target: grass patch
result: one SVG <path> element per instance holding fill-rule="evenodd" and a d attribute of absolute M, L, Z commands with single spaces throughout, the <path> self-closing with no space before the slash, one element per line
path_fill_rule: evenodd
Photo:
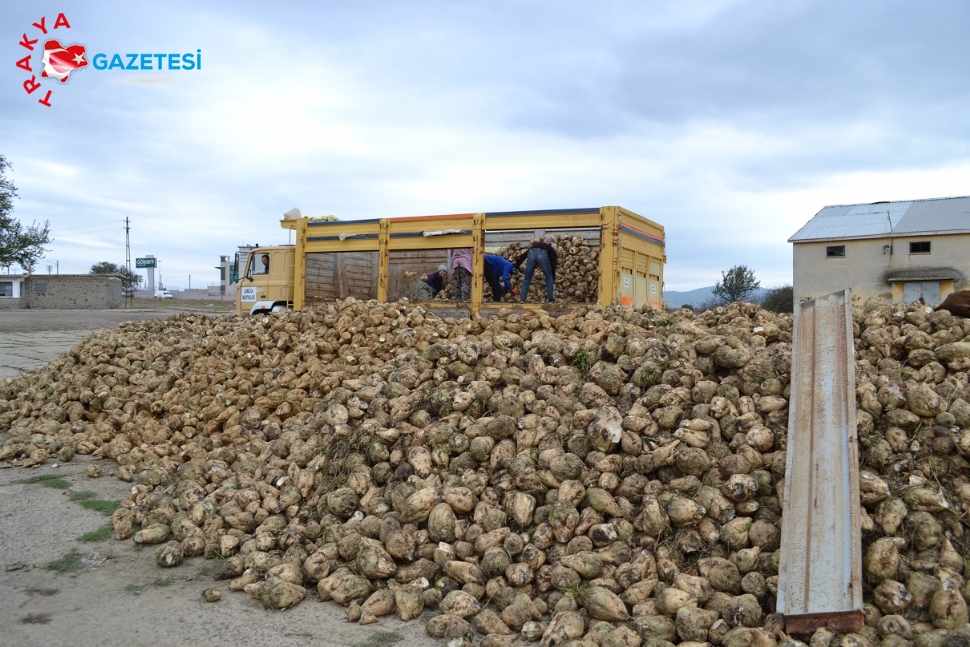
<path fill-rule="evenodd" d="M 135 584 L 130 584 L 125 587 L 125 590 L 131 592 L 135 593 L 139 593 L 145 588 L 143 585 Z"/>
<path fill-rule="evenodd" d="M 96 494 L 89 492 L 78 492 L 70 495 L 70 500 L 79 504 L 86 509 L 97 511 L 109 516 L 119 507 L 120 501 L 101 500 L 96 498 Z"/>
<path fill-rule="evenodd" d="M 59 590 L 55 588 L 29 588 L 24 591 L 28 595 L 38 595 L 42 596 L 47 597 L 53 596 L 59 592 Z"/>
<path fill-rule="evenodd" d="M 26 616 L 22 617 L 19 621 L 22 624 L 48 624 L 51 620 L 51 613 L 30 613 Z"/>
<path fill-rule="evenodd" d="M 62 574 L 79 570 L 83 567 L 80 554 L 75 551 L 71 552 L 58 559 L 46 564 L 45 569 L 57 572 Z"/>
<path fill-rule="evenodd" d="M 595 361 L 595 354 L 589 351 L 584 350 L 580 350 L 575 356 L 571 364 L 581 372 L 585 372 L 592 366 Z"/>
<path fill-rule="evenodd" d="M 38 475 L 15 481 L 15 483 L 22 484 L 38 484 L 51 488 L 65 490 L 70 488 L 71 484 L 67 481 L 55 475 L 49 474 Z"/>
<path fill-rule="evenodd" d="M 79 541 L 86 542 L 96 542 L 108 539 L 112 535 L 113 527 L 107 526 L 100 529 L 86 533 L 79 538 Z"/>
<path fill-rule="evenodd" d="M 165 587 L 169 586 L 175 582 L 172 578 L 157 578 L 152 584 L 153 586 L 160 587 Z"/>
<path fill-rule="evenodd" d="M 97 511 L 109 516 L 120 506 L 120 501 L 113 501 L 97 499 L 94 492 L 78 492 L 70 495 L 69 499 L 87 509 Z M 72 486 L 69 482 L 55 475 L 45 474 L 14 481 L 19 484 L 37 484 L 56 489 L 67 490 Z"/>

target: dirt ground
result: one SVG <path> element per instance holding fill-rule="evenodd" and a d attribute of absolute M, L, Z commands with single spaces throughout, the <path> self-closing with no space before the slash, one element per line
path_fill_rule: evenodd
<path fill-rule="evenodd" d="M 96 461 L 106 475 L 94 480 L 84 475 L 91 458 L 78 456 L 71 464 L 52 461 L 37 469 L 7 468 L 0 471 L 0 644 L 28 647 L 190 645 L 194 646 L 239 645 L 374 647 L 413 647 L 442 643 L 427 636 L 422 619 L 404 624 L 392 617 L 367 627 L 346 622 L 345 609 L 331 602 L 319 602 L 312 587 L 305 602 L 287 611 L 270 611 L 244 593 L 228 591 L 227 583 L 211 579 L 216 562 L 193 557 L 177 567 L 164 569 L 154 564 L 155 547 L 137 547 L 131 540 L 117 541 L 106 535 L 110 517 L 98 510 L 126 497 L 130 485 L 111 476 L 116 466 L 109 460 Z M 89 311 L 0 311 L 0 343 L 17 333 L 19 344 L 48 345 L 31 349 L 40 366 L 94 330 L 108 328 L 127 320 L 169 316 L 188 307 L 167 303 L 164 307 L 153 304 L 129 310 Z M 206 604 L 200 593 L 214 585 L 222 590 L 222 600 Z M 212 311 L 196 300 L 193 311 Z M 44 331 L 74 331 L 53 336 Z M 8 437 L 0 433 L 0 443 Z"/>

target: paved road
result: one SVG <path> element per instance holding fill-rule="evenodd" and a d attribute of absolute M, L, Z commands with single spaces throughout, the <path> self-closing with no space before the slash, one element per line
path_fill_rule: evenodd
<path fill-rule="evenodd" d="M 201 304 L 195 307 L 148 306 L 126 309 L 102 310 L 24 310 L 0 311 L 0 380 L 17 377 L 24 372 L 44 366 L 58 356 L 68 351 L 85 337 L 96 331 L 112 328 L 125 321 L 137 321 L 156 318 L 165 318 L 181 312 L 192 311 L 214 314 L 225 312 L 225 308 L 218 308 Z"/>

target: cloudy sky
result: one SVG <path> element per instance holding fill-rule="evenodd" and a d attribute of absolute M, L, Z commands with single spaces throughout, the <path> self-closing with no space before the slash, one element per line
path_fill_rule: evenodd
<path fill-rule="evenodd" d="M 825 205 L 970 194 L 970 6 L 966 0 L 856 0 L 647 0 L 597 3 L 562 0 L 231 2 L 5 2 L 0 7 L 3 64 L 0 73 L 0 152 L 10 161 L 20 196 L 14 214 L 25 222 L 49 220 L 54 240 L 39 271 L 58 260 L 61 273 L 85 272 L 97 261 L 124 262 L 124 218 L 130 218 L 132 257 L 156 254 L 166 286 L 195 288 L 217 283 L 217 258 L 243 243 L 287 243 L 278 218 L 295 205 L 308 215 L 333 214 L 343 219 L 443 213 L 621 205 L 665 226 L 667 239 L 666 288 L 680 291 L 714 284 L 722 270 L 743 262 L 768 286 L 792 281 L 790 236 Z M 21 84 L 31 75 L 13 64 L 29 53 L 17 43 L 23 34 L 85 45 L 88 53 L 202 53 L 202 70 L 84 70 L 66 84 L 42 78 L 42 89 L 28 95 Z M 50 29 L 63 11 L 72 28 Z M 31 26 L 45 16 L 50 36 Z M 37 103 L 52 88 L 50 109 Z"/>

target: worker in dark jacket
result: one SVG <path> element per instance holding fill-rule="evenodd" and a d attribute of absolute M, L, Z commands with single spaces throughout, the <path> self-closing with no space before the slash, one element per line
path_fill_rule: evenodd
<path fill-rule="evenodd" d="M 558 257 L 555 247 L 538 239 L 533 239 L 528 250 L 517 258 L 514 264 L 518 268 L 525 260 L 526 268 L 521 290 L 520 301 L 524 303 L 527 299 L 529 287 L 537 265 L 541 269 L 545 278 L 546 288 L 546 302 L 553 302 L 554 284 L 554 278 L 558 261 Z"/>
<path fill-rule="evenodd" d="M 436 272 L 427 275 L 427 283 L 432 287 L 434 297 L 446 286 L 448 270 L 447 265 L 441 263 L 438 267 Z"/>
<path fill-rule="evenodd" d="M 516 293 L 511 284 L 510 277 L 513 274 L 517 274 L 515 267 L 511 262 L 500 256 L 493 254 L 484 254 L 483 274 L 486 281 L 490 287 L 492 292 L 492 300 L 497 302 L 502 300 L 502 298 L 506 292 Z"/>

